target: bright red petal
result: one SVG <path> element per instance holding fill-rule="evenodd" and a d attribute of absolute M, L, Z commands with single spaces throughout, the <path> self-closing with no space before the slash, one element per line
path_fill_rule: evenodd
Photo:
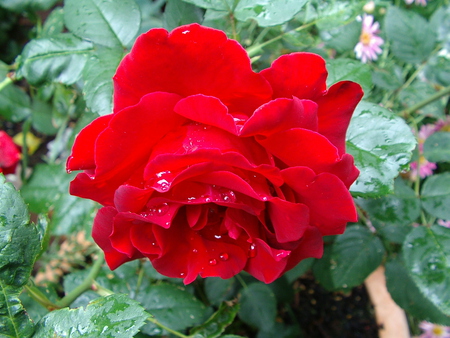
<path fill-rule="evenodd" d="M 316 100 L 319 107 L 318 115 L 319 117 L 319 132 L 330 140 L 338 149 L 340 154 L 345 153 L 345 148 L 346 132 L 352 115 L 357 105 L 363 96 L 363 92 L 361 86 L 356 83 L 348 81 L 343 81 L 331 86 L 326 94 L 322 97 Z"/>
<path fill-rule="evenodd" d="M 327 72 L 325 62 L 319 55 L 310 53 L 291 53 L 293 54 L 284 55 L 280 57 L 272 63 L 271 67 L 260 72 L 270 83 L 274 92 L 273 98 L 283 97 L 288 98 L 295 96 L 300 99 L 309 99 L 314 100 L 322 95 L 326 88 L 326 84 Z"/>
<path fill-rule="evenodd" d="M 139 37 L 131 51 L 120 64 L 114 79 L 114 111 L 117 112 L 124 108 L 135 104 L 144 96 L 149 93 L 159 91 L 174 93 L 184 96 L 200 94 L 216 97 L 229 107 L 232 112 L 237 111 L 249 114 L 260 105 L 271 98 L 271 88 L 265 79 L 252 71 L 249 58 L 245 50 L 235 40 L 229 40 L 223 32 L 195 24 L 175 28 L 170 34 L 163 29 L 153 29 Z"/>
<path fill-rule="evenodd" d="M 293 167 L 281 171 L 286 183 L 297 193 L 297 202 L 307 205 L 310 211 L 310 224 L 319 228 L 323 235 L 335 235 L 343 233 L 347 222 L 357 222 L 357 215 L 353 199 L 347 188 L 339 178 L 334 175 L 327 173 L 323 173 L 316 175 L 311 169 L 303 167 Z"/>

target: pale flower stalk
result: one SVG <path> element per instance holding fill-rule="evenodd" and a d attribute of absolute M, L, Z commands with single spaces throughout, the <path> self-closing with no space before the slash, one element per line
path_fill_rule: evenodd
<path fill-rule="evenodd" d="M 374 21 L 374 16 L 365 14 L 362 20 L 362 30 L 359 41 L 354 49 L 357 58 L 361 60 L 363 63 L 367 63 L 368 61 L 377 60 L 378 55 L 382 53 L 382 49 L 379 47 L 385 42 L 382 38 L 377 35 L 379 32 L 379 23 Z"/>
<path fill-rule="evenodd" d="M 427 0 L 405 0 L 405 3 L 409 5 L 413 3 L 414 1 L 416 5 L 420 5 L 424 7 L 427 5 Z"/>

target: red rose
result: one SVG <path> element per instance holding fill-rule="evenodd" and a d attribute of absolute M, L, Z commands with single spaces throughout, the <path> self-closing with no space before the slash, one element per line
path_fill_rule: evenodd
<path fill-rule="evenodd" d="M 340 234 L 345 230 L 346 223 L 357 220 L 354 204 L 348 189 L 359 174 L 350 155 L 345 153 L 345 134 L 353 111 L 363 94 L 359 85 L 351 82 L 339 82 L 326 90 L 327 73 L 324 60 L 320 56 L 309 53 L 295 53 L 278 58 L 270 68 L 258 73 L 253 73 L 247 53 L 236 41 L 228 39 L 223 32 L 195 24 L 181 27 L 169 33 L 163 29 L 153 29 L 139 37 L 130 53 L 122 61 L 114 77 L 115 89 L 113 114 L 98 118 L 79 133 L 67 163 L 67 170 L 82 170 L 71 184 L 70 193 L 103 203 L 94 221 L 93 238 L 104 251 L 109 266 L 113 269 L 128 261 L 147 256 L 157 271 L 169 277 L 181 277 L 189 284 L 199 275 L 229 278 L 244 270 L 268 284 L 306 257 L 321 257 L 323 250 L 322 236 Z"/>
<path fill-rule="evenodd" d="M 6 175 L 15 173 L 16 168 L 17 164 L 20 159 L 20 152 L 18 148 L 15 144 L 10 136 L 4 131 L 0 131 L 0 172 Z"/>

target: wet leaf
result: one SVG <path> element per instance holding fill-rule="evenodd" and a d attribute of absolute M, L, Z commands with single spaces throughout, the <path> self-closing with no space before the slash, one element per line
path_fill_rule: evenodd
<path fill-rule="evenodd" d="M 360 171 L 360 175 L 350 189 L 353 194 L 357 196 L 370 197 L 385 195 L 393 191 L 394 183 L 394 178 L 398 176 L 399 171 L 406 168 L 409 162 L 416 144 L 415 138 L 405 121 L 391 112 L 375 104 L 363 101 L 357 107 L 352 118 L 347 134 L 347 152 L 354 156 L 355 164 Z"/>
<path fill-rule="evenodd" d="M 50 312 L 40 320 L 36 327 L 36 332 L 33 338 L 64 337 L 70 338 L 81 337 L 103 337 L 126 338 L 133 337 L 144 323 L 148 315 L 140 305 L 123 294 L 116 294 L 109 296 L 100 298 L 93 301 L 85 308 L 70 309 L 66 308 Z"/>
<path fill-rule="evenodd" d="M 450 229 L 440 226 L 435 225 L 430 228 L 422 226 L 413 229 L 408 235 L 403 246 L 404 259 L 409 273 L 415 283 L 424 296 L 445 314 L 450 316 L 450 290 L 448 286 L 450 283 Z"/>
<path fill-rule="evenodd" d="M 228 304 L 224 302 L 220 304 L 218 311 L 213 314 L 206 322 L 199 326 L 194 328 L 190 331 L 191 337 L 192 335 L 196 338 L 214 338 L 218 337 L 222 334 L 226 327 L 232 323 L 236 316 L 239 309 L 239 304 Z"/>
<path fill-rule="evenodd" d="M 446 173 L 434 175 L 427 178 L 422 188 L 421 193 L 422 206 L 427 212 L 436 217 L 439 218 L 450 220 L 450 173 L 446 171 Z"/>
<path fill-rule="evenodd" d="M 436 132 L 426 139 L 423 148 L 423 152 L 426 159 L 431 162 L 450 162 L 450 132 Z"/>
<path fill-rule="evenodd" d="M 266 285 L 259 282 L 250 284 L 247 288 L 243 288 L 240 300 L 241 307 L 239 311 L 239 316 L 242 321 L 261 330 L 269 330 L 274 324 L 276 313 L 276 299 L 274 294 L 271 289 Z"/>

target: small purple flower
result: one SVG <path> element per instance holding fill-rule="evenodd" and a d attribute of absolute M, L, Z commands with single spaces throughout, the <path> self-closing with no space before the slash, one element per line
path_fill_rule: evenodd
<path fill-rule="evenodd" d="M 424 332 L 418 337 L 423 338 L 450 338 L 450 327 L 445 326 L 431 323 L 426 321 L 422 321 L 419 325 L 419 326 Z"/>
<path fill-rule="evenodd" d="M 439 219 L 437 222 L 439 225 L 447 228 L 450 228 L 450 220 L 447 220 Z"/>
<path fill-rule="evenodd" d="M 427 4 L 427 0 L 405 0 L 405 3 L 409 5 L 413 3 L 414 1 L 416 5 L 420 5 L 425 7 Z"/>
<path fill-rule="evenodd" d="M 375 60 L 378 58 L 378 54 L 382 53 L 380 46 L 384 43 L 383 39 L 377 35 L 379 32 L 379 23 L 374 21 L 374 17 L 370 15 L 364 14 L 362 21 L 362 30 L 359 41 L 355 47 L 354 50 L 358 59 L 365 63 L 369 60 Z"/>

